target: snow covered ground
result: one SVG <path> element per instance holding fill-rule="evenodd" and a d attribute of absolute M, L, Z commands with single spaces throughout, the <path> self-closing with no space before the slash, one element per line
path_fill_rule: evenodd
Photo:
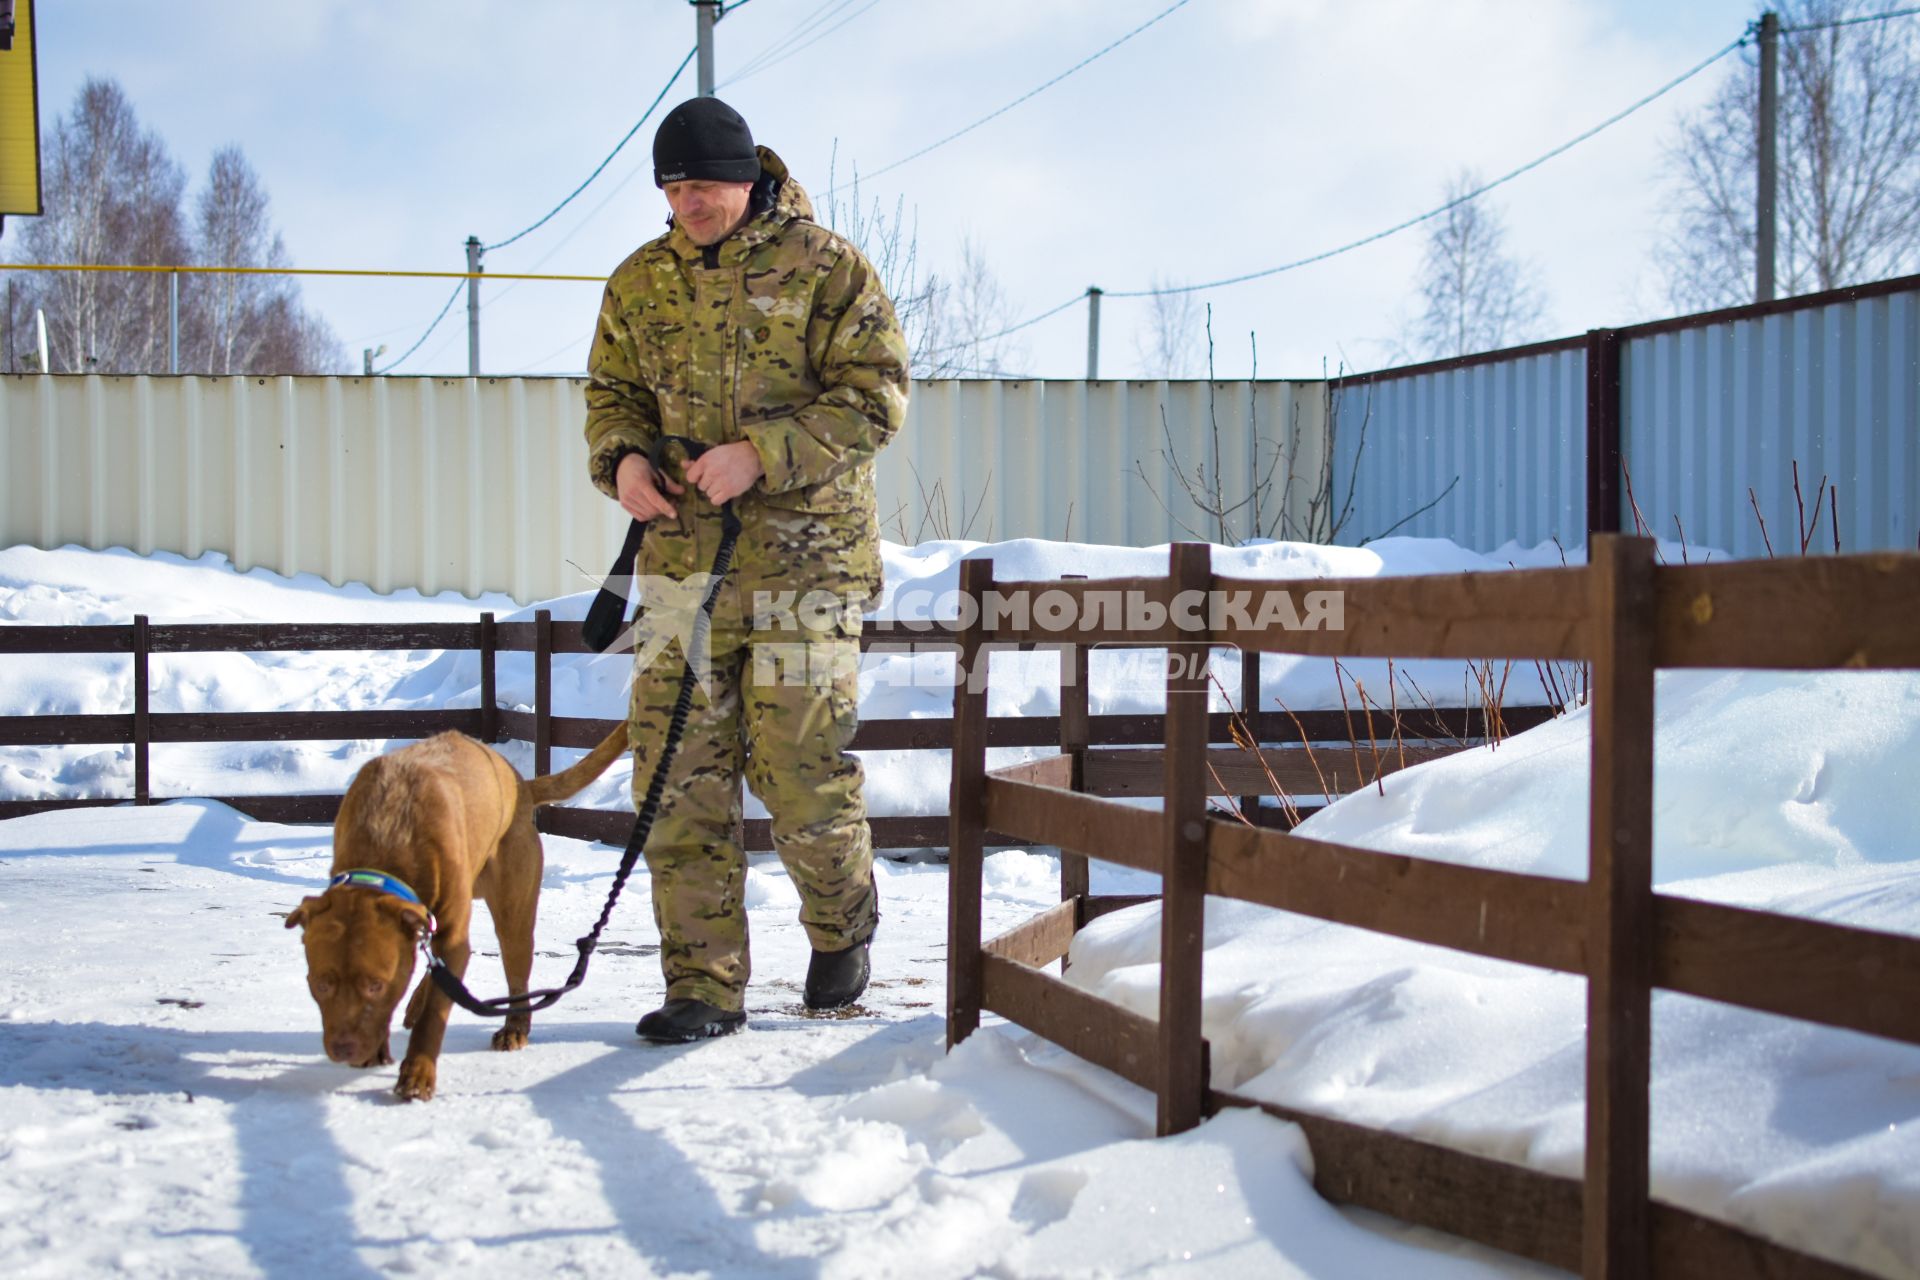
<path fill-rule="evenodd" d="M 990 1024 L 952 1056 L 942 1054 L 945 870 L 932 862 L 887 862 L 875 986 L 853 1018 L 809 1019 L 798 1006 L 806 947 L 778 861 L 757 859 L 749 882 L 756 968 L 747 1034 L 689 1049 L 644 1049 L 630 1026 L 660 995 L 644 873 L 629 888 L 586 986 L 537 1020 L 526 1052 L 492 1054 L 480 1022 L 456 1013 L 433 1103 L 394 1103 L 391 1068 L 359 1073 L 325 1062 L 297 945 L 278 917 L 324 879 L 327 832 L 255 822 L 211 802 L 45 813 L 0 824 L 0 1252 L 20 1275 L 418 1272 L 771 1275 L 1531 1275 L 1540 1269 L 1323 1204 L 1298 1130 L 1260 1115 L 1223 1115 L 1184 1138 L 1153 1142 L 1150 1097 L 1008 1026 Z M 1209 910 L 1206 1019 L 1218 1085 L 1565 1173 L 1578 1170 L 1581 1006 L 1578 982 L 1228 902 Z M 1675 674 L 1659 683 L 1657 877 L 1664 891 L 1920 934 L 1919 676 Z M 1659 1194 L 1885 1276 L 1920 1276 L 1920 1049 L 1662 996 L 1655 1019 L 1654 1163 Z M 1303 833 L 1426 857 L 1574 877 L 1584 873 L 1585 721 L 1579 713 L 1484 750 L 1412 769 L 1315 817 Z M 0 550 L 0 621 L 458 619 L 511 601 L 392 599 L 165 556 Z M 469 654 L 156 659 L 155 710 L 473 705 Z M 383 743 L 230 745 L 155 751 L 159 792 L 329 790 Z M 889 548 L 893 607 L 905 613 L 950 588 L 962 553 L 990 551 L 1002 578 L 1161 572 L 1165 551 L 1026 543 Z M 1220 571 L 1248 576 L 1442 571 L 1558 561 L 1555 551 L 1482 557 L 1439 542 L 1396 540 L 1363 551 L 1278 545 L 1216 552 Z M 613 850 L 549 836 L 536 983 L 560 978 L 609 885 Z M 0 715 L 126 710 L 126 659 L 62 656 L 0 665 Z M 1151 1013 L 1158 917 L 1151 906 L 1103 918 L 1075 944 L 1073 980 Z M 121 752 L 0 750 L 0 797 L 123 792 L 130 783 Z M 988 933 L 1041 909 L 1057 896 L 1057 864 L 1044 851 L 1011 851 L 988 860 Z M 944 762 L 869 759 L 877 812 L 937 812 L 944 801 Z M 1056 705 L 1051 656 L 995 663 L 996 713 L 1044 713 Z M 945 714 L 935 672 L 872 672 L 864 714 Z M 555 678 L 563 713 L 618 714 L 617 665 L 581 659 Z M 1339 705 L 1329 664 L 1268 659 L 1269 703 Z M 1152 710 L 1152 690 L 1118 662 L 1094 672 L 1096 710 Z M 500 989 L 484 913 L 476 919 L 475 989 Z M 1415 676 L 1443 704 L 1461 669 L 1437 663 Z M 1150 892 L 1152 880 L 1103 868 L 1097 890 Z M 530 675 L 503 669 L 502 700 L 528 702 Z M 592 795 L 611 806 L 628 785 L 618 767 Z M 1508 702 L 1532 701 L 1531 672 L 1515 667 Z M 1354 663 L 1351 679 L 1384 688 L 1385 671 Z"/>

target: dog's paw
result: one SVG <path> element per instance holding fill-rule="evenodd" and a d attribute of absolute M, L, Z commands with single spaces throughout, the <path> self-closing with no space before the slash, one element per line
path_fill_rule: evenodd
<path fill-rule="evenodd" d="M 528 1040 L 528 1029 L 508 1026 L 502 1028 L 494 1033 L 491 1040 L 491 1047 L 497 1051 L 516 1051 L 524 1048 Z"/>
<path fill-rule="evenodd" d="M 394 1092 L 405 1101 L 425 1101 L 431 1099 L 434 1094 L 436 1082 L 436 1063 L 430 1059 L 409 1057 L 402 1064 Z"/>

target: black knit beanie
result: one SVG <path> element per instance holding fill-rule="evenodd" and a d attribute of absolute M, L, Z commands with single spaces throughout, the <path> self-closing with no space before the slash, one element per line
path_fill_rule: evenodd
<path fill-rule="evenodd" d="M 675 107 L 664 119 L 654 138 L 655 185 L 663 187 L 669 182 L 687 180 L 754 182 L 762 171 L 748 124 L 738 112 L 715 97 L 696 97 Z"/>

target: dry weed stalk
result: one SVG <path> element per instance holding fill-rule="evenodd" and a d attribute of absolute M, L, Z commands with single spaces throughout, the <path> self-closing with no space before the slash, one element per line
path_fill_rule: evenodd
<path fill-rule="evenodd" d="M 1289 826 L 1297 826 L 1302 818 L 1290 795 L 1274 773 L 1247 719 L 1247 708 L 1229 712 L 1229 733 L 1235 745 L 1253 755 L 1260 766 L 1270 791 L 1279 801 Z M 1229 695 L 1216 676 L 1209 672 L 1209 679 L 1225 698 Z M 1247 825 L 1253 825 L 1236 804 L 1232 811 Z M 1226 789 L 1218 774 L 1209 766 L 1216 784 L 1224 793 Z M 1311 744 L 1304 741 L 1305 735 L 1302 727 L 1303 744 L 1313 761 Z"/>
<path fill-rule="evenodd" d="M 1800 533 L 1800 555 L 1805 556 L 1822 517 L 1821 500 L 1827 491 L 1828 477 L 1823 473 L 1813 500 L 1813 518 L 1810 526 L 1806 517 L 1806 505 L 1802 492 L 1797 458 L 1792 461 L 1793 489 L 1796 501 L 1797 515 Z"/>
<path fill-rule="evenodd" d="M 1769 559 L 1775 558 L 1775 554 L 1764 517 L 1759 508 L 1755 491 L 1753 487 L 1749 485 L 1749 495 L 1751 504 L 1762 535 Z"/>
<path fill-rule="evenodd" d="M 1664 559 L 1659 550 L 1658 542 L 1649 524 L 1645 519 L 1635 497 L 1630 468 L 1624 455 L 1619 460 L 1627 498 L 1637 534 L 1654 540 L 1654 562 L 1664 564 Z"/>
<path fill-rule="evenodd" d="M 1359 745 L 1345 688 L 1346 673 L 1337 657 L 1334 662 L 1337 689 L 1340 699 L 1345 720 L 1348 741 L 1351 747 L 1356 777 L 1355 784 L 1356 790 L 1364 786 L 1366 782 L 1365 772 L 1359 752 Z"/>
<path fill-rule="evenodd" d="M 1356 694 L 1361 703 L 1363 718 L 1368 733 L 1369 745 L 1373 758 L 1373 780 L 1379 794 L 1384 797 L 1384 769 L 1381 758 L 1378 740 L 1374 732 L 1370 703 L 1362 682 L 1357 676 L 1354 681 Z M 1402 750 L 1401 767 L 1405 768 L 1404 753 Z"/>

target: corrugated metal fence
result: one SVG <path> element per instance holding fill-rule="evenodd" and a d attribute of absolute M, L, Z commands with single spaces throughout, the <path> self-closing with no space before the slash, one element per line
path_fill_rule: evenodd
<path fill-rule="evenodd" d="M 1454 362 L 1422 373 L 1389 372 L 1336 381 L 1332 395 L 1336 504 L 1344 518 L 1335 540 L 1352 545 L 1388 534 L 1443 537 L 1486 551 L 1512 540 L 1531 546 L 1557 536 L 1569 545 L 1585 541 L 1584 367 L 1584 344 L 1575 341 L 1519 350 L 1508 358 Z"/>
<path fill-rule="evenodd" d="M 1247 493 L 1248 477 L 1271 475 L 1257 533 L 1271 535 L 1287 521 L 1306 523 L 1311 490 L 1324 468 L 1324 385 L 1316 382 L 942 381 L 916 383 L 903 436 L 879 456 L 880 513 L 887 537 L 910 543 L 937 536 L 999 541 L 1023 536 L 1140 547 L 1188 538 L 1236 542 L 1255 535 L 1251 506 L 1233 514 L 1227 539 L 1188 490 L 1210 491 L 1211 485 L 1183 485 L 1176 474 L 1222 476 L 1229 503 Z"/>
<path fill-rule="evenodd" d="M 1743 558 L 1797 550 L 1802 519 L 1811 527 L 1820 478 L 1838 487 L 1826 500 L 1810 549 L 1833 550 L 1832 516 L 1837 515 L 1842 550 L 1913 549 L 1920 534 L 1920 288 L 1701 326 L 1622 336 L 1623 453 L 1635 500 L 1646 522 L 1663 538 L 1679 538 L 1679 515 L 1688 543 L 1723 548 Z M 1769 530 L 1763 538 L 1755 503 Z M 1802 492 L 1793 492 L 1796 462 Z"/>
<path fill-rule="evenodd" d="M 504 592 L 525 603 L 585 589 L 616 552 L 625 518 L 586 483 L 580 379 L 21 376 L 0 377 L 0 543 L 225 553 L 239 566 L 426 591 Z M 1048 537 L 1142 546 L 1216 532 L 1173 476 L 1202 464 L 1214 475 L 1216 422 L 1221 473 L 1242 493 L 1248 475 L 1273 475 L 1263 527 L 1275 526 L 1283 497 L 1303 512 L 1323 464 L 1324 394 L 1321 383 L 962 382 L 918 383 L 903 436 L 880 456 L 880 507 L 884 535 L 895 539 Z M 1246 512 L 1235 517 L 1236 534 L 1247 533 Z"/>
<path fill-rule="evenodd" d="M 1845 551 L 1913 548 L 1920 533 L 1920 276 L 1869 286 L 1644 325 L 1528 347 L 1335 380 L 1332 393 L 1336 488 L 1352 487 L 1352 516 L 1337 540 L 1356 543 L 1404 520 L 1397 532 L 1447 537 L 1485 551 L 1514 539 L 1528 546 L 1556 537 L 1569 546 L 1582 542 L 1589 527 L 1634 529 L 1633 504 L 1655 534 L 1752 558 L 1768 554 L 1755 503 L 1779 555 L 1798 550 L 1801 520 L 1812 523 L 1814 497 L 1823 475 L 1839 492 L 1829 492 L 1811 548 L 1831 551 L 1834 512 Z M 1588 353 L 1597 338 L 1614 344 L 1620 356 L 1618 393 L 1592 385 Z M 1802 493 L 1793 492 L 1796 461 Z"/>
<path fill-rule="evenodd" d="M 1920 276 L 1416 367 L 1319 382 L 943 381 L 916 384 L 906 431 L 880 458 L 882 532 L 893 540 L 1046 538 L 1127 545 L 1264 535 L 1355 543 L 1389 533 L 1441 536 L 1487 551 L 1509 542 L 1581 544 L 1589 528 L 1634 528 L 1623 480 L 1655 533 L 1747 557 L 1766 555 L 1756 503 L 1777 553 L 1797 550 L 1823 476 L 1830 486 L 1811 547 L 1830 550 L 1836 511 L 1844 551 L 1913 547 L 1920 532 Z M 0 537 L 11 543 L 226 552 L 238 565 L 428 591 L 502 591 L 525 603 L 585 589 L 616 549 L 624 520 L 585 483 L 579 379 L 0 377 Z M 1193 497 L 1201 468 L 1235 501 L 1259 484 L 1263 506 L 1231 515 L 1227 536 Z"/>

